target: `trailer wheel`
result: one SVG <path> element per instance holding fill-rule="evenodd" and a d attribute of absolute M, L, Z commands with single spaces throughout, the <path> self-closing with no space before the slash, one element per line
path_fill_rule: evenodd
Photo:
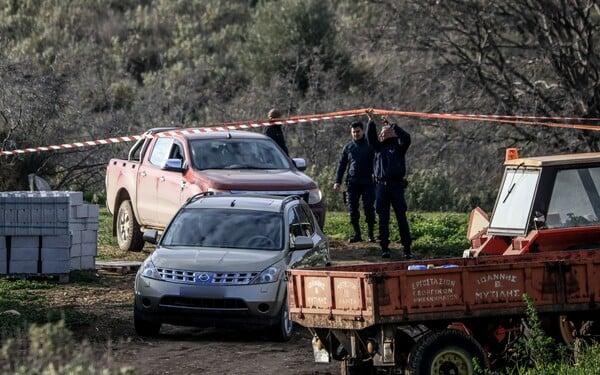
<path fill-rule="evenodd" d="M 461 331 L 453 329 L 446 329 L 444 330 L 431 333 L 419 340 L 411 352 L 409 356 L 407 368 L 408 374 L 417 375 L 430 375 L 451 374 L 472 375 L 484 371 L 489 368 L 489 364 L 486 355 L 481 346 L 474 338 Z M 478 363 L 478 368 L 473 365 L 473 359 Z"/>
<path fill-rule="evenodd" d="M 117 241 L 120 249 L 126 251 L 138 252 L 142 250 L 144 243 L 143 237 L 140 226 L 135 217 L 130 200 L 124 200 L 119 207 L 117 215 L 117 223 L 116 227 L 117 233 Z"/>
<path fill-rule="evenodd" d="M 595 321 L 584 321 L 581 326 L 578 337 L 575 340 L 573 344 L 574 348 L 574 352 L 573 353 L 576 363 L 580 361 L 583 352 L 587 346 L 596 343 L 600 340 L 600 325 Z"/>

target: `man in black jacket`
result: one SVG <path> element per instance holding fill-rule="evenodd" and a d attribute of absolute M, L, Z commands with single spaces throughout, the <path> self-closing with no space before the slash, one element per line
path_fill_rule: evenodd
<path fill-rule="evenodd" d="M 273 139 L 286 154 L 289 155 L 288 148 L 287 148 L 282 128 L 282 125 L 271 125 L 266 128 L 265 133 L 268 136 Z M 281 118 L 281 113 L 276 109 L 274 108 L 269 111 L 268 116 L 269 120 L 273 120 Z"/>
<path fill-rule="evenodd" d="M 382 257 L 390 258 L 389 243 L 389 231 L 390 205 L 393 207 L 405 256 L 408 259 L 412 258 L 411 246 L 412 240 L 408 222 L 406 216 L 407 206 L 404 195 L 406 165 L 405 167 L 405 155 L 411 143 L 410 135 L 396 124 L 389 124 L 386 116 L 381 116 L 384 125 L 378 135 L 376 125 L 373 119 L 373 112 L 370 108 L 366 112 L 369 119 L 366 130 L 367 136 L 367 142 L 375 149 L 374 166 L 374 173 L 376 188 L 376 210 L 379 217 L 379 233 Z"/>
<path fill-rule="evenodd" d="M 364 136 L 363 122 L 355 121 L 350 124 L 352 141 L 346 144 L 342 150 L 337 166 L 336 173 L 335 182 L 333 186 L 333 190 L 339 190 L 344 174 L 347 170 L 346 185 L 346 202 L 348 206 L 350 220 L 354 234 L 349 240 L 350 243 L 362 241 L 361 232 L 359 221 L 360 217 L 359 206 L 360 197 L 362 197 L 365 218 L 368 228 L 368 242 L 375 242 L 374 235 L 375 213 L 374 205 L 375 199 L 375 195 L 373 179 L 373 160 L 374 154 L 373 149 L 367 142 Z"/>

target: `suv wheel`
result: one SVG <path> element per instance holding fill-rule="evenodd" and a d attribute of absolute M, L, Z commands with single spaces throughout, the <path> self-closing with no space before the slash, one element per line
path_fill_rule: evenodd
<path fill-rule="evenodd" d="M 136 333 L 141 336 L 148 337 L 153 337 L 158 336 L 160 330 L 161 324 L 160 322 L 152 322 L 144 319 L 140 317 L 136 309 L 134 307 L 134 325 Z"/>
<path fill-rule="evenodd" d="M 120 249 L 126 251 L 138 252 L 142 250 L 144 243 L 143 237 L 140 226 L 135 217 L 130 200 L 125 200 L 120 204 L 117 216 L 116 230 L 118 244 Z"/>
<path fill-rule="evenodd" d="M 270 336 L 274 341 L 281 342 L 286 342 L 290 340 L 293 335 L 295 327 L 293 322 L 290 318 L 287 297 L 280 311 L 279 318 L 279 322 L 273 326 L 270 327 Z"/>

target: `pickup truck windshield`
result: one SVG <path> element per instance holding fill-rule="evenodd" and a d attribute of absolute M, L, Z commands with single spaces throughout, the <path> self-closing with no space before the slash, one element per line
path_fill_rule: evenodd
<path fill-rule="evenodd" d="M 290 169 L 291 167 L 289 160 L 283 152 L 271 140 L 247 139 L 207 139 L 205 140 L 196 140 L 190 141 L 190 148 L 192 156 L 192 164 L 194 168 L 199 170 L 212 169 Z"/>
<path fill-rule="evenodd" d="M 181 211 L 175 218 L 164 234 L 160 245 L 167 247 L 181 246 L 230 248 L 256 250 L 281 250 L 283 246 L 283 215 L 278 212 L 270 212 L 246 210 L 195 208 L 189 208 Z"/>

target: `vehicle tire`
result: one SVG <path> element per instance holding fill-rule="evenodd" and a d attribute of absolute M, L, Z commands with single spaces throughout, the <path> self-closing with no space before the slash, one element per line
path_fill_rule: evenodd
<path fill-rule="evenodd" d="M 489 369 L 489 365 L 486 355 L 481 346 L 474 338 L 463 332 L 453 329 L 446 329 L 444 330 L 430 333 L 417 342 L 409 355 L 407 367 L 407 373 L 414 375 L 452 374 L 471 375 L 479 373 Z M 477 369 L 473 364 L 473 358 L 480 365 Z"/>
<path fill-rule="evenodd" d="M 294 322 L 290 318 L 287 297 L 282 306 L 281 310 L 279 314 L 279 319 L 278 323 L 270 327 L 269 328 L 269 335 L 272 340 L 278 342 L 287 342 L 292 338 L 295 328 Z"/>
<path fill-rule="evenodd" d="M 600 339 L 600 324 L 595 321 L 584 321 L 581 326 L 578 337 L 575 340 L 573 344 L 573 354 L 576 364 L 580 361 L 582 355 L 586 347 L 595 343 L 598 343 Z"/>
<path fill-rule="evenodd" d="M 125 251 L 140 252 L 144 246 L 144 241 L 140 226 L 135 217 L 130 200 L 125 200 L 120 204 L 117 215 L 116 231 L 118 244 L 120 249 Z"/>
<path fill-rule="evenodd" d="M 136 333 L 141 336 L 146 337 L 154 337 L 158 336 L 161 326 L 161 322 L 153 322 L 143 319 L 136 310 L 134 307 L 134 325 Z"/>

